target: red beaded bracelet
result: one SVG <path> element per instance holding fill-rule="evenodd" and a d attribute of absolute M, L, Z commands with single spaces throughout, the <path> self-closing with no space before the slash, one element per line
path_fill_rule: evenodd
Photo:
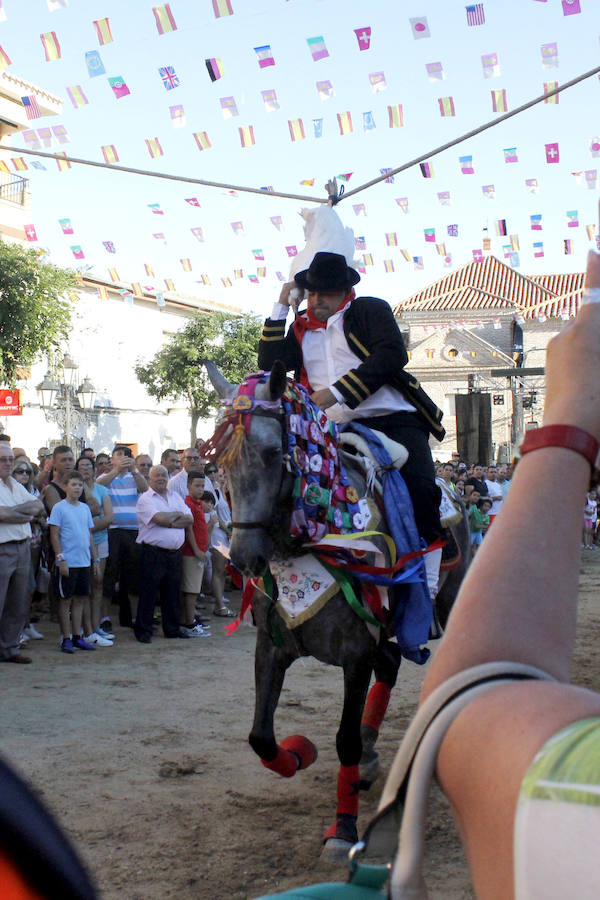
<path fill-rule="evenodd" d="M 588 432 L 578 427 L 567 425 L 550 425 L 528 431 L 520 449 L 521 456 L 529 452 L 546 447 L 560 447 L 569 449 L 582 455 L 590 464 L 593 470 L 595 468 L 600 446 L 599 442 Z"/>

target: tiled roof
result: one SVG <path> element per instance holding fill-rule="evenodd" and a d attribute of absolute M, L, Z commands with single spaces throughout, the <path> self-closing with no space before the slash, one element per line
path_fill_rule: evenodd
<path fill-rule="evenodd" d="M 396 316 L 408 311 L 423 312 L 478 311 L 489 310 L 518 312 L 526 318 L 533 318 L 542 315 L 548 317 L 564 314 L 575 315 L 579 306 L 584 277 L 583 273 L 551 275 L 524 276 L 490 254 L 480 263 L 472 262 L 451 273 L 403 301 L 394 310 Z"/>

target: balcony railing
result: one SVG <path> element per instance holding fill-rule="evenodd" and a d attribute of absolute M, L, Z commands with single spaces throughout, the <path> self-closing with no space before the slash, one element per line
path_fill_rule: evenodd
<path fill-rule="evenodd" d="M 23 206 L 25 205 L 28 186 L 28 179 L 16 176 L 5 176 L 0 176 L 0 200 L 11 202 Z"/>

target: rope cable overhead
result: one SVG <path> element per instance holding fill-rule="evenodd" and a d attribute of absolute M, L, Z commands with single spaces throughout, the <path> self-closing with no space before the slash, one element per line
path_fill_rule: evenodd
<path fill-rule="evenodd" d="M 80 165 L 119 171 L 131 174 L 224 189 L 257 194 L 264 196 L 304 201 L 321 204 L 329 203 L 333 205 L 399 173 L 417 165 L 515 116 L 555 95 L 560 93 L 600 72 L 600 65 L 573 79 L 470 131 L 375 178 L 351 190 L 323 198 L 237 185 L 222 183 L 184 176 L 101 162 L 25 148 L 8 147 L 0 143 L 0 150 L 68 162 Z"/>

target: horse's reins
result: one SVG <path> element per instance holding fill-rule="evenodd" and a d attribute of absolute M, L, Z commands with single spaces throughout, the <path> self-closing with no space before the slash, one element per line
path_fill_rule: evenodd
<path fill-rule="evenodd" d="M 223 425 L 232 423 L 233 416 L 238 416 L 238 425 L 242 425 L 246 436 L 250 434 L 251 416 L 275 419 L 279 421 L 282 434 L 282 451 L 285 458 L 287 436 L 284 425 L 285 421 L 285 411 L 280 399 L 272 401 L 256 399 L 252 393 L 239 393 L 236 397 L 226 402 L 229 407 L 229 411 L 226 415 Z M 248 530 L 253 529 L 262 529 L 269 535 L 276 534 L 279 528 L 270 521 L 257 521 L 243 522 L 231 521 L 232 529 Z M 284 473 L 286 468 L 284 463 L 281 468 L 278 496 L 282 493 Z M 250 388 L 254 391 L 257 381 L 250 379 L 239 387 Z M 218 452 L 219 448 L 217 440 L 213 445 L 209 447 L 209 451 Z M 212 440 L 206 443 L 211 445 Z M 206 446 L 204 450 L 206 456 Z"/>

